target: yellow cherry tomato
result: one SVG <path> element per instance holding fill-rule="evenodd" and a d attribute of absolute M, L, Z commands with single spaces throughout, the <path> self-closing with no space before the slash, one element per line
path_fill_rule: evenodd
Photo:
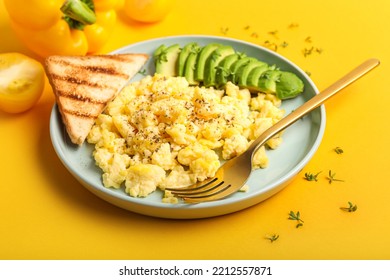
<path fill-rule="evenodd" d="M 149 23 L 160 21 L 164 19 L 174 6 L 175 0 L 125 0 L 124 5 L 124 11 L 127 16 L 132 19 L 137 21 Z"/>
<path fill-rule="evenodd" d="M 19 113 L 27 110 L 34 106 L 41 96 L 43 92 L 45 81 L 45 73 L 42 64 L 34 59 L 19 53 L 4 53 L 0 55 L 0 110 L 10 113 Z"/>

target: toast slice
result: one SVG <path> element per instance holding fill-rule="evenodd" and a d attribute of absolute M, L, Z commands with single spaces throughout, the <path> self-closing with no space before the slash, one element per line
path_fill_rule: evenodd
<path fill-rule="evenodd" d="M 148 54 L 113 54 L 111 55 L 67 56 L 51 56 L 45 59 L 45 69 L 50 83 L 56 98 L 56 102 L 62 117 L 63 122 L 70 139 L 74 144 L 82 145 L 95 122 L 96 118 L 103 112 L 109 102 L 115 98 L 120 91 L 129 81 L 133 77 L 137 74 L 148 59 Z"/>

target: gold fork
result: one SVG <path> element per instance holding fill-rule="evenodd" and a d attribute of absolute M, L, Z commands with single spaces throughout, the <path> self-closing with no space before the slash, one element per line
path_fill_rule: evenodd
<path fill-rule="evenodd" d="M 219 168 L 214 177 L 208 179 L 204 181 L 188 187 L 176 189 L 172 188 L 165 188 L 173 194 L 187 202 L 192 203 L 207 202 L 222 199 L 236 192 L 244 186 L 252 171 L 252 158 L 254 153 L 271 138 L 310 112 L 318 107 L 331 97 L 347 86 L 361 77 L 380 64 L 379 60 L 375 59 L 369 59 L 357 67 L 342 78 L 306 102 L 287 116 L 268 129 L 255 140 L 244 153 L 228 161 Z"/>

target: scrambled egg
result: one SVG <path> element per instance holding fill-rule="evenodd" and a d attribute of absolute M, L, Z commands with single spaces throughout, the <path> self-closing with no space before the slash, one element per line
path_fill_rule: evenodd
<path fill-rule="evenodd" d="M 167 187 L 183 187 L 213 176 L 220 166 L 220 160 L 228 160 L 243 153 L 248 147 L 261 133 L 283 117 L 284 111 L 279 108 L 281 101 L 274 95 L 260 93 L 253 98 L 247 89 L 241 89 L 229 82 L 222 91 L 211 88 L 189 86 L 184 77 L 166 77 L 156 74 L 130 84 L 109 104 L 103 114 L 99 116 L 88 137 L 88 142 L 95 145 L 93 155 L 96 163 L 103 171 L 102 180 L 105 187 L 119 188 L 124 185 L 126 193 L 134 197 L 145 197 L 159 188 L 163 190 Z M 265 168 L 268 164 L 266 148 L 262 147 L 254 156 L 253 168 Z M 281 142 L 281 134 L 267 141 L 267 148 L 276 149 Z M 162 201 L 169 202 L 176 202 L 167 191 Z"/>

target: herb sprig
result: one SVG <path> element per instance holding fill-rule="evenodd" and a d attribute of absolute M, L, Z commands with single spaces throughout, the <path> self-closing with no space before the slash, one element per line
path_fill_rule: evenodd
<path fill-rule="evenodd" d="M 295 213 L 292 211 L 289 212 L 289 216 L 288 218 L 289 220 L 293 220 L 297 221 L 296 229 L 297 228 L 298 228 L 302 226 L 303 226 L 304 221 L 302 220 L 300 216 L 300 212 L 298 211 Z"/>
<path fill-rule="evenodd" d="M 304 178 L 308 181 L 318 181 L 318 177 L 317 179 L 318 175 L 323 171 L 321 171 L 315 174 L 308 172 L 306 172 L 304 176 L 305 176 Z"/>
<path fill-rule="evenodd" d="M 274 241 L 278 240 L 279 236 L 278 234 L 275 234 L 267 236 L 264 238 L 270 240 L 271 243 L 276 242 Z"/>
<path fill-rule="evenodd" d="M 344 180 L 339 179 L 335 178 L 336 173 L 332 173 L 332 172 L 330 169 L 328 175 L 327 179 L 329 180 L 329 184 L 330 184 L 335 181 L 342 182 L 344 182 Z"/>
<path fill-rule="evenodd" d="M 357 206 L 355 203 L 355 206 L 352 202 L 348 202 L 348 205 L 350 206 L 346 207 L 341 207 L 339 208 L 343 211 L 350 212 L 355 212 L 357 210 Z"/>

